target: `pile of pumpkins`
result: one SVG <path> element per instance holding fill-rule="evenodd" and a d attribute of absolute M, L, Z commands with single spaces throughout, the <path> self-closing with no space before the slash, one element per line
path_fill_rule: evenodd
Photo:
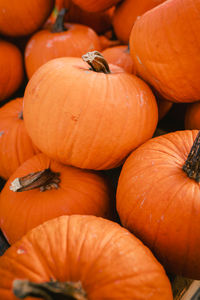
<path fill-rule="evenodd" d="M 200 63 L 199 49 L 200 45 L 200 0 L 28 0 L 0 0 L 0 66 L 0 176 L 4 182 L 0 195 L 0 228 L 10 246 L 0 258 L 0 299 L 5 300 L 25 298 L 92 300 L 124 299 L 129 300 L 172 300 L 174 296 L 168 275 L 173 274 L 200 280 L 200 155 L 200 79 L 199 75 Z M 170 113 L 173 103 L 185 104 L 184 129 L 160 133 L 158 124 Z"/>

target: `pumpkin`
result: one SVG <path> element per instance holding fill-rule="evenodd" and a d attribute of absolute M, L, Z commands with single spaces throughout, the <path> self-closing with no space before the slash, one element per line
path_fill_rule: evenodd
<path fill-rule="evenodd" d="M 46 29 L 39 31 L 33 35 L 27 44 L 25 51 L 25 61 L 26 71 L 29 79 L 37 69 L 42 65 L 48 61 L 54 58 L 66 56 L 80 57 L 82 55 L 87 51 L 98 49 L 97 50 L 101 49 L 100 42 L 98 37 L 96 33 L 90 28 L 86 26 L 78 24 L 67 23 L 63 24 L 63 20 L 65 12 L 65 9 L 62 9 L 59 14 L 56 22 L 51 29 Z"/>
<path fill-rule="evenodd" d="M 137 18 L 138 18 L 142 15 L 147 11 L 162 3 L 167 0 L 125 0 L 120 2 L 115 11 L 113 16 L 112 23 L 117 37 L 122 43 L 127 44 L 128 44 L 131 31 L 134 24 Z"/>
<path fill-rule="evenodd" d="M 108 9 L 117 4 L 120 0 L 97 0 L 99 1 L 93 0 L 72 0 L 72 2 L 73 2 L 83 10 L 90 12 L 97 12 L 106 11 L 104 10 Z"/>
<path fill-rule="evenodd" d="M 120 46 L 109 47 L 111 48 L 106 48 L 102 53 L 102 54 L 108 62 L 109 63 L 117 65 L 123 68 L 126 72 L 133 73 L 133 74 L 135 73 L 133 61 L 130 55 L 129 49 L 128 46 L 124 45 L 118 45 Z"/>
<path fill-rule="evenodd" d="M 120 45 L 120 41 L 113 39 L 108 38 L 106 34 L 102 35 L 100 35 L 99 38 L 101 46 L 101 52 L 106 49 L 109 48 Z"/>
<path fill-rule="evenodd" d="M 193 130 L 186 130 L 166 134 L 149 140 L 133 152 L 129 157 L 125 163 L 120 174 L 117 192 L 117 210 L 122 224 L 132 232 L 146 244 L 153 252 L 161 263 L 166 267 L 169 272 L 182 275 L 189 278 L 200 279 L 200 258 L 199 254 L 200 242 L 199 229 L 200 231 L 200 205 L 199 201 L 200 193 L 199 184 L 200 180 L 199 169 L 199 156 L 200 132 Z"/>
<path fill-rule="evenodd" d="M 0 40 L 0 64 L 1 68 L 0 77 L 0 101 L 5 99 L 9 97 L 19 88 L 22 83 L 24 75 L 23 64 L 23 60 L 22 55 L 18 48 L 13 44 L 9 42 L 2 40 Z"/>
<path fill-rule="evenodd" d="M 105 217 L 112 217 L 111 208 L 112 204 L 110 198 L 108 185 L 102 176 L 92 171 L 81 170 L 73 167 L 63 165 L 46 157 L 45 154 L 39 154 L 34 156 L 21 165 L 8 180 L 1 193 L 0 202 L 0 226 L 8 241 L 11 244 L 22 237 L 27 231 L 47 220 L 66 214 L 90 214 Z"/>
<path fill-rule="evenodd" d="M 16 98 L 6 104 L 0 108 L 0 158 L 0 176 L 4 178 L 4 179 L 8 179 L 19 166 L 25 161 L 32 156 L 39 152 L 39 151 L 33 144 L 29 136 L 28 135 L 24 125 L 23 116 L 22 109 L 23 111 L 23 98 Z"/>
<path fill-rule="evenodd" d="M 8 300 L 30 296 L 30 300 L 34 297 L 46 299 L 63 299 L 91 300 L 100 299 L 102 300 L 113 299 L 117 300 L 122 299 L 130 300 L 134 299 L 165 300 L 173 300 L 170 284 L 164 270 L 151 253 L 141 242 L 125 229 L 116 223 L 94 216 L 86 216 L 74 215 L 72 216 L 63 216 L 49 221 L 33 229 L 19 241 L 12 245 L 0 259 L 0 293 L 1 299 Z"/>
<path fill-rule="evenodd" d="M 200 63 L 199 50 L 200 38 L 198 34 L 200 26 L 200 20 L 199 16 L 200 10 L 200 4 L 199 0 L 174 0 L 168 1 L 149 11 L 136 21 L 133 27 L 130 38 L 130 52 L 135 64 L 137 74 L 152 86 L 165 98 L 174 102 L 194 102 L 200 100 L 200 94 L 199 73 Z"/>
<path fill-rule="evenodd" d="M 197 102 L 189 104 L 188 105 L 186 108 L 185 117 L 185 128 L 188 129 L 200 129 L 200 101 Z"/>
<path fill-rule="evenodd" d="M 168 101 L 161 97 L 157 97 L 156 100 L 157 98 L 158 110 L 158 115 L 159 121 L 164 118 L 167 113 L 168 113 L 171 108 L 173 104 L 172 102 Z"/>
<path fill-rule="evenodd" d="M 27 131 L 39 149 L 48 156 L 63 163 L 83 168 L 92 169 L 108 169 L 120 165 L 127 155 L 134 149 L 152 136 L 157 124 L 158 113 L 155 98 L 150 89 L 144 82 L 135 76 L 127 73 L 118 66 L 110 65 L 110 69 L 107 63 L 98 51 L 90 52 L 83 56 L 84 61 L 79 58 L 74 58 L 68 57 L 55 59 L 50 61 L 41 67 L 34 75 L 29 82 L 25 90 L 24 107 L 24 118 Z"/>
<path fill-rule="evenodd" d="M 13 36 L 19 36 L 32 34 L 35 31 L 43 24 L 48 17 L 51 12 L 53 8 L 54 0 L 20 0 L 20 6 L 18 0 L 0 0 L 0 33 L 4 35 Z"/>

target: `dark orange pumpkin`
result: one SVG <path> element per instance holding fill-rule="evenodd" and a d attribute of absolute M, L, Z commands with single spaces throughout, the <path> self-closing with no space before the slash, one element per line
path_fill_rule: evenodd
<path fill-rule="evenodd" d="M 173 104 L 172 102 L 168 101 L 161 97 L 157 97 L 156 100 L 157 98 L 158 110 L 158 117 L 160 121 L 167 113 L 168 113 L 171 108 Z"/>
<path fill-rule="evenodd" d="M 82 9 L 89 12 L 96 12 L 105 11 L 107 9 L 111 8 L 112 6 L 117 4 L 120 0 L 86 0 L 72 0 L 72 2 L 73 2 L 77 5 Z"/>
<path fill-rule="evenodd" d="M 120 165 L 127 155 L 134 149 L 152 136 L 157 124 L 158 113 L 155 98 L 150 89 L 144 82 L 135 76 L 126 72 L 118 66 L 110 65 L 110 69 L 103 56 L 95 51 L 83 56 L 87 63 L 78 58 L 63 58 L 55 59 L 42 66 L 34 75 L 29 82 L 25 90 L 24 113 L 25 124 L 29 134 L 40 150 L 50 157 L 61 162 L 83 168 L 96 169 L 108 169 Z M 93 69 L 89 68 L 88 63 Z"/>
<path fill-rule="evenodd" d="M 129 156 L 122 169 L 119 180 L 117 194 L 117 208 L 122 224 L 132 232 L 139 238 L 151 249 L 158 259 L 170 272 L 190 278 L 200 279 L 200 258 L 199 254 L 200 244 L 200 200 L 200 171 L 199 156 L 200 134 L 197 135 L 198 131 L 190 131 L 184 130 L 171 133 L 154 138 L 150 140 L 141 146 Z M 197 139 L 194 146 L 192 146 L 196 137 Z"/>
<path fill-rule="evenodd" d="M 90 214 L 105 217 L 110 217 L 114 214 L 111 211 L 112 204 L 110 200 L 109 189 L 104 178 L 92 171 L 87 171 L 63 165 L 49 159 L 43 154 L 38 154 L 27 161 L 19 167 L 9 179 L 1 192 L 0 203 L 0 226 L 10 245 L 23 236 L 29 230 L 45 221 L 62 215 L 81 214 Z"/>
<path fill-rule="evenodd" d="M 185 116 L 185 128 L 188 129 L 200 129 L 200 101 L 197 101 L 199 102 L 188 104 L 188 105 L 186 109 Z"/>
<path fill-rule="evenodd" d="M 147 248 L 129 232 L 116 223 L 100 218 L 93 216 L 82 216 L 74 215 L 72 216 L 62 216 L 53 220 L 48 221 L 32 230 L 19 241 L 10 247 L 0 259 L 0 296 L 2 300 L 17 300 L 16 296 L 23 298 L 29 296 L 28 299 L 32 300 L 36 297 L 55 300 L 61 299 L 88 300 L 94 300 L 98 299 L 105 300 L 111 299 L 118 300 L 122 299 L 131 300 L 135 299 L 146 300 L 173 300 L 170 283 L 163 268 L 154 257 L 148 248 Z"/>
<path fill-rule="evenodd" d="M 130 52 L 135 64 L 137 74 L 152 86 L 165 98 L 174 102 L 194 102 L 200 100 L 200 87 L 199 80 L 200 58 L 199 54 L 200 38 L 199 34 L 200 24 L 200 0 L 172 0 L 166 1 L 162 4 L 144 14 L 141 18 L 136 21 L 133 27 L 130 38 Z"/>
<path fill-rule="evenodd" d="M 51 29 L 46 29 L 39 31 L 33 35 L 27 44 L 25 51 L 25 65 L 27 74 L 29 79 L 37 69 L 42 65 L 48 61 L 54 58 L 62 57 L 67 56 L 79 57 L 88 51 L 100 50 L 101 46 L 98 36 L 92 29 L 86 26 L 78 24 L 67 23 L 63 24 L 63 20 L 65 12 L 64 8 L 60 13 L 56 22 Z"/>
<path fill-rule="evenodd" d="M 20 0 L 20 5 L 18 0 L 0 0 L 0 33 L 5 35 L 14 36 L 19 36 L 32 34 L 35 31 L 45 22 L 51 12 L 53 8 L 54 0 Z"/>
<path fill-rule="evenodd" d="M 23 111 L 23 98 L 18 98 L 6 104 L 0 108 L 0 176 L 4 178 L 4 179 L 8 179 L 19 166 L 25 161 L 32 156 L 39 152 L 32 142 L 28 135 L 24 125 L 23 116 L 22 109 Z"/>
<path fill-rule="evenodd" d="M 102 54 L 108 62 L 109 63 L 117 65 L 123 68 L 127 72 L 135 74 L 135 71 L 133 61 L 130 55 L 129 49 L 128 46 L 124 45 L 119 45 L 121 46 L 117 46 L 105 49 L 102 53 Z"/>
<path fill-rule="evenodd" d="M 5 99 L 9 97 L 19 88 L 22 83 L 24 75 L 23 64 L 23 58 L 21 53 L 17 47 L 13 44 L 9 42 L 1 40 L 0 41 L 0 70 L 1 68 L 0 77 L 0 101 Z"/>

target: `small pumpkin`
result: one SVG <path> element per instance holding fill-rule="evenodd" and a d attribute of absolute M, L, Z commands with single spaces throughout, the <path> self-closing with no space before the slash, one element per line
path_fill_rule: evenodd
<path fill-rule="evenodd" d="M 200 28 L 200 4 L 199 0 L 174 0 L 167 1 L 146 13 L 137 20 L 133 26 L 130 38 L 130 52 L 135 64 L 137 74 L 152 86 L 165 98 L 174 102 L 192 102 L 199 101 L 200 97 L 199 71 L 200 65 L 199 49 L 200 39 L 198 32 Z"/>
<path fill-rule="evenodd" d="M 200 101 L 197 102 L 189 104 L 188 105 L 186 108 L 185 117 L 185 128 L 188 129 L 200 129 Z"/>
<path fill-rule="evenodd" d="M 50 14 L 53 8 L 54 2 L 53 0 L 20 0 L 20 6 L 18 0 L 0 0 L 0 33 L 4 35 L 13 36 L 22 36 L 31 34 L 39 28 L 46 20 Z"/>
<path fill-rule="evenodd" d="M 9 42 L 2 40 L 0 40 L 0 63 L 1 67 L 0 78 L 0 101 L 5 99 L 9 97 L 19 88 L 23 81 L 24 75 L 23 62 L 23 58 L 21 53 L 19 49 L 13 44 Z"/>
<path fill-rule="evenodd" d="M 83 168 L 92 169 L 107 169 L 115 167 L 121 164 L 130 152 L 152 136 L 157 124 L 158 114 L 156 101 L 154 96 L 150 89 L 142 80 L 131 74 L 127 73 L 119 67 L 114 65 L 109 66 L 101 54 L 96 51 L 90 52 L 83 56 L 84 62 L 79 58 L 74 58 L 68 57 L 55 59 L 50 61 L 41 67 L 33 76 L 26 87 L 24 100 L 24 117 L 26 129 L 33 140 L 40 150 L 48 156 L 63 163 Z"/>
<path fill-rule="evenodd" d="M 117 192 L 117 210 L 123 225 L 132 232 L 146 244 L 152 251 L 169 272 L 182 275 L 189 278 L 200 279 L 200 258 L 199 254 L 200 242 L 199 229 L 200 231 L 200 201 L 199 203 L 200 191 L 199 185 L 200 179 L 199 154 L 200 136 L 200 132 L 193 130 L 186 130 L 166 134 L 149 140 L 133 152 L 129 157 L 125 163 L 120 174 Z"/>
<path fill-rule="evenodd" d="M 102 50 L 102 54 L 108 62 L 108 63 L 117 65 L 123 68 L 127 72 L 135 74 L 135 71 L 133 61 L 130 55 L 129 48 L 128 46 L 124 45 L 118 45 L 120 46 L 116 46 L 108 48 L 106 48 L 103 52 Z"/>
<path fill-rule="evenodd" d="M 0 158 L 0 176 L 7 180 L 22 163 L 32 156 L 39 152 L 39 150 L 33 144 L 25 128 L 23 118 L 23 98 L 16 98 L 6 104 L 0 108 Z"/>
<path fill-rule="evenodd" d="M 147 300 L 173 300 L 170 283 L 162 267 L 147 248 L 129 232 L 116 223 L 94 216 L 84 216 L 74 215 L 72 216 L 62 216 L 44 223 L 26 234 L 21 240 L 12 245 L 0 259 L 0 295 L 1 299 L 8 300 L 20 298 L 31 297 L 29 299 L 36 299 L 33 297 L 56 300 L 59 299 L 91 300 L 100 299 L 102 300 L 113 299 L 117 300 L 122 299 L 130 300 L 134 299 Z"/>
<path fill-rule="evenodd" d="M 43 154 L 39 154 L 34 156 L 21 165 L 8 180 L 1 193 L 0 204 L 0 226 L 9 243 L 12 244 L 19 239 L 29 230 L 47 220 L 66 214 L 90 214 L 105 217 L 112 217 L 112 204 L 110 199 L 109 188 L 104 178 L 95 172 L 82 170 L 68 166 L 65 166 L 48 158 Z"/>
<path fill-rule="evenodd" d="M 158 115 L 159 121 L 164 118 L 167 113 L 168 113 L 171 108 L 173 104 L 173 102 L 168 101 L 165 99 L 159 96 L 157 98 L 156 96 L 158 107 Z"/>
<path fill-rule="evenodd" d="M 42 65 L 48 61 L 54 58 L 66 56 L 80 57 L 82 55 L 87 51 L 98 50 L 101 48 L 99 39 L 97 34 L 90 28 L 86 26 L 78 24 L 67 23 L 63 23 L 64 21 L 65 9 L 62 9 L 59 14 L 55 23 L 50 29 L 44 29 L 39 31 L 33 35 L 27 44 L 25 51 L 25 65 L 27 74 L 29 79 L 37 69 Z"/>
<path fill-rule="evenodd" d="M 98 12 L 105 11 L 105 10 L 110 8 L 115 5 L 119 2 L 121 1 L 119 0 L 97 0 L 99 1 L 93 0 L 72 0 L 72 2 L 73 2 L 83 10 L 90 12 Z"/>

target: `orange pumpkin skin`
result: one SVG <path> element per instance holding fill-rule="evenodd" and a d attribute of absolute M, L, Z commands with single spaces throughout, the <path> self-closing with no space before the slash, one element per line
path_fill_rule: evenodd
<path fill-rule="evenodd" d="M 123 69 L 110 64 L 111 70 L 110 74 L 99 73 L 91 70 L 85 62 L 78 58 L 68 58 L 55 59 L 42 66 L 34 75 L 29 82 L 25 90 L 24 113 L 25 125 L 31 137 L 40 150 L 48 156 L 63 163 L 83 168 L 92 169 L 107 169 L 115 167 L 121 164 L 124 159 L 132 150 L 152 136 L 157 124 L 157 106 L 155 98 L 147 85 L 141 80 L 135 76 L 127 73 Z"/>
<path fill-rule="evenodd" d="M 151 253 L 144 245 L 129 232 L 116 223 L 94 216 L 84 216 L 74 215 L 72 216 L 62 216 L 45 223 L 32 230 L 21 239 L 9 248 L 0 259 L 0 295 L 3 300 L 15 300 L 12 290 L 13 279 L 28 279 L 34 282 L 43 282 L 53 280 L 58 280 L 62 282 L 69 281 L 75 282 L 80 281 L 87 295 L 87 299 L 93 300 L 97 299 L 106 300 L 111 298 L 116 300 L 123 299 L 130 300 L 134 299 L 165 300 L 173 300 L 170 284 L 164 270 Z M 31 297 L 27 299 L 32 300 L 36 298 Z"/>
<path fill-rule="evenodd" d="M 160 97 L 157 98 L 158 108 L 158 116 L 160 121 L 167 113 L 168 113 L 171 108 L 173 104 L 173 103 L 164 99 Z"/>
<path fill-rule="evenodd" d="M 0 77 L 0 101 L 5 99 L 9 97 L 19 88 L 22 83 L 24 75 L 23 64 L 23 60 L 22 55 L 20 51 L 15 45 L 10 43 L 6 41 L 0 40 L 0 70 L 1 68 Z"/>
<path fill-rule="evenodd" d="M 194 103 L 188 104 L 188 107 L 186 108 L 185 119 L 185 128 L 188 129 L 200 129 L 200 101 Z"/>
<path fill-rule="evenodd" d="M 100 50 L 101 47 L 99 39 L 96 33 L 92 29 L 88 27 L 83 25 L 66 23 L 65 27 L 67 31 L 57 33 L 53 33 L 49 30 L 43 30 L 39 31 L 32 36 L 27 45 L 25 51 L 25 65 L 27 74 L 29 79 L 37 69 L 42 65 L 48 61 L 55 58 L 66 56 L 81 57 L 86 51 Z"/>
<path fill-rule="evenodd" d="M 198 34 L 200 26 L 200 21 L 199 17 L 200 9 L 200 2 L 197 0 L 179 0 L 175 1 L 167 1 L 161 5 L 143 15 L 140 19 L 136 21 L 131 33 L 130 40 L 130 51 L 131 55 L 134 60 L 137 74 L 156 89 L 165 98 L 174 102 L 194 102 L 200 99 L 199 71 L 200 65 L 199 49 L 200 41 Z"/>
<path fill-rule="evenodd" d="M 63 165 L 51 160 L 41 153 L 31 158 L 19 167 L 9 179 L 1 192 L 0 203 L 0 220 L 1 228 L 10 244 L 12 244 L 23 236 L 27 231 L 48 220 L 65 214 L 90 214 L 105 217 L 111 217 L 111 202 L 109 196 L 109 189 L 104 178 L 92 171 L 87 171 Z M 39 188 L 33 190 L 21 192 L 14 192 L 10 189 L 11 183 L 15 179 L 39 171 L 47 169 L 48 167 L 54 172 L 60 172 L 60 180 L 59 188 L 48 190 L 41 192 Z"/>
<path fill-rule="evenodd" d="M 118 3 L 121 0 L 97 0 L 99 1 L 93 0 L 72 0 L 72 2 L 73 2 L 82 9 L 89 12 L 98 12 L 105 11 L 105 10 L 110 8 Z"/>
<path fill-rule="evenodd" d="M 121 46 L 117 46 L 105 49 L 102 53 L 102 54 L 108 62 L 108 63 L 118 65 L 118 66 L 123 68 L 126 72 L 130 73 L 135 74 L 135 71 L 133 61 L 130 55 L 128 48 L 128 46 L 124 45 L 119 45 Z"/>
<path fill-rule="evenodd" d="M 54 0 L 21 0 L 19 5 L 19 0 L 0 0 L 0 33 L 5 35 L 12 36 L 19 36 L 32 34 L 35 31 L 43 24 L 48 17 L 50 13 L 53 8 Z"/>
<path fill-rule="evenodd" d="M 23 119 L 21 119 L 21 115 L 23 108 L 23 98 L 17 98 L 6 104 L 0 108 L 0 158 L 0 176 L 7 180 L 20 165 L 29 158 L 39 152 L 39 151 L 33 144 L 25 128 Z"/>
<path fill-rule="evenodd" d="M 117 7 L 114 13 L 112 21 L 113 26 L 117 37 L 122 43 L 127 44 L 128 44 L 131 31 L 134 24 L 137 18 L 139 17 L 147 11 L 162 3 L 167 0 L 123 0 Z"/>
<path fill-rule="evenodd" d="M 175 132 L 151 139 L 140 147 L 129 156 L 122 169 L 119 180 L 117 192 L 117 210 L 123 225 L 131 231 L 147 245 L 153 252 L 161 263 L 171 272 L 177 274 L 181 274 L 186 277 L 200 279 L 200 259 L 199 255 L 200 239 L 199 233 L 200 227 L 200 222 L 199 218 L 200 210 L 200 204 L 199 199 L 200 195 L 199 184 L 192 179 L 190 179 L 182 169 L 198 131 L 188 131 Z"/>

